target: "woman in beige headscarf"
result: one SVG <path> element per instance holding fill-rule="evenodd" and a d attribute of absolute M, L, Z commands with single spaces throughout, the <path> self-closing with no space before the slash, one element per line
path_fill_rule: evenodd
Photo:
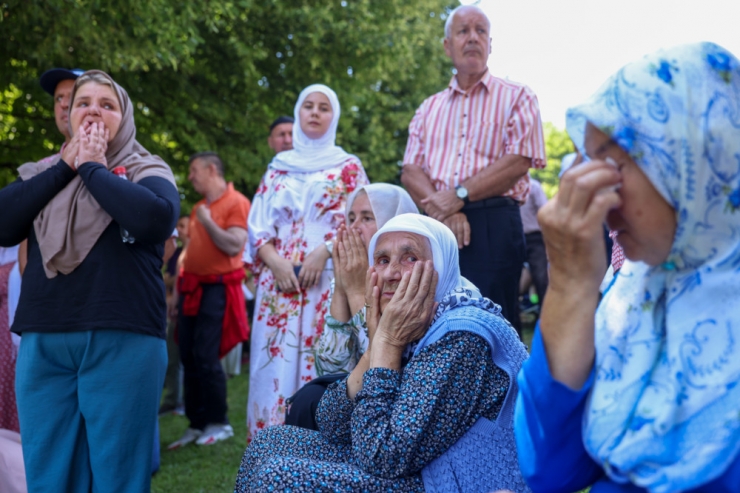
<path fill-rule="evenodd" d="M 24 334 L 18 358 L 16 388 L 22 440 L 29 491 L 149 491 L 158 401 L 166 364 L 165 333 L 165 299 L 161 270 L 164 241 L 170 236 L 179 213 L 179 198 L 171 170 L 159 157 L 152 155 L 136 141 L 132 102 L 125 91 L 103 72 L 90 70 L 77 79 L 72 94 L 69 119 L 73 137 L 57 163 L 29 163 L 19 167 L 19 179 L 0 191 L 0 210 L 13 210 L 13 214 L 0 214 L 0 246 L 9 246 L 28 239 L 28 264 L 24 273 L 23 286 L 12 330 Z"/>

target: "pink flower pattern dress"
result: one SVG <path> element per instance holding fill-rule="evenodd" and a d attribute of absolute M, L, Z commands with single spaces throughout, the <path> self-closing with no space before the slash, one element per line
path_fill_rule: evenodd
<path fill-rule="evenodd" d="M 277 289 L 272 271 L 260 261 L 257 250 L 272 239 L 278 254 L 296 264 L 301 264 L 309 253 L 328 240 L 332 240 L 339 225 L 345 221 L 344 213 L 347 199 L 354 189 L 369 182 L 359 159 L 351 157 L 339 165 L 319 171 L 300 173 L 268 169 L 254 197 L 248 221 L 250 265 L 257 280 L 257 291 L 251 337 L 250 368 L 250 382 L 247 409 L 248 440 L 261 429 L 283 423 L 285 418 L 285 401 L 303 385 L 317 376 L 314 355 L 314 346 L 323 329 L 330 299 L 330 282 L 333 277 L 332 260 L 328 260 L 318 285 L 295 293 L 282 293 Z"/>

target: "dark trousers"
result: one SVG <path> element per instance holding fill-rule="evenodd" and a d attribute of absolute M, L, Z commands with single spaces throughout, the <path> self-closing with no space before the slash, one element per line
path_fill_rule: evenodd
<path fill-rule="evenodd" d="M 541 232 L 537 231 L 525 234 L 526 250 L 526 256 L 532 278 L 539 300 L 539 304 L 541 307 L 548 285 L 548 264 L 545 246 Z"/>
<path fill-rule="evenodd" d="M 167 338 L 166 342 L 167 346 L 168 363 L 165 377 L 163 394 L 161 407 L 165 409 L 174 408 L 182 404 L 182 397 L 181 384 L 182 376 L 181 363 L 178 345 L 175 340 L 175 329 L 177 324 L 177 320 L 168 320 L 167 333 Z"/>
<path fill-rule="evenodd" d="M 184 372 L 184 398 L 186 415 L 190 421 L 190 428 L 202 430 L 209 424 L 220 424 L 227 423 L 226 380 L 219 358 L 219 351 L 226 301 L 224 284 L 204 284 L 200 307 L 197 316 L 184 316 L 182 310 L 182 296 L 180 300 L 179 313 L 178 339 Z"/>
<path fill-rule="evenodd" d="M 496 197 L 489 199 L 469 203 L 461 210 L 466 216 L 471 228 L 471 243 L 460 251 L 460 264 L 461 274 L 478 287 L 483 295 L 501 306 L 503 315 L 520 334 L 520 324 L 518 298 L 519 294 L 519 282 L 525 257 L 524 237 L 518 204 L 512 198 Z"/>
<path fill-rule="evenodd" d="M 319 402 L 330 385 L 335 382 L 347 377 L 347 373 L 334 374 L 324 375 L 312 380 L 302 387 L 292 396 L 288 398 L 286 402 L 287 406 L 285 424 L 304 428 L 319 431 L 318 425 L 316 421 L 316 413 Z"/>

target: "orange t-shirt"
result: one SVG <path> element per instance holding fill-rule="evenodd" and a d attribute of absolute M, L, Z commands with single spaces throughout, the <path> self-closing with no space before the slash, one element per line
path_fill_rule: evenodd
<path fill-rule="evenodd" d="M 198 275 L 222 275 L 243 267 L 242 252 L 235 256 L 230 257 L 218 248 L 211 238 L 203 225 L 198 221 L 196 211 L 199 206 L 206 203 L 204 198 L 194 206 L 190 217 L 189 240 L 182 269 L 186 272 Z M 229 182 L 226 192 L 209 206 L 213 220 L 221 228 L 225 230 L 232 227 L 247 228 L 247 221 L 250 208 L 250 200 L 234 189 L 233 184 Z"/>

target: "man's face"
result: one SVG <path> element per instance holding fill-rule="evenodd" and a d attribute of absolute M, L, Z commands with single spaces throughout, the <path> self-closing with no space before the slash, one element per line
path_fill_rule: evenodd
<path fill-rule="evenodd" d="M 54 94 L 54 107 L 55 121 L 58 129 L 61 134 L 64 135 L 66 141 L 69 141 L 71 137 L 69 131 L 68 123 L 69 119 L 69 110 L 71 94 L 75 81 L 73 80 L 63 80 L 57 84 Z"/>
<path fill-rule="evenodd" d="M 276 153 L 293 149 L 292 135 L 293 123 L 287 123 L 287 122 L 275 126 L 268 137 L 268 146 Z"/>
<path fill-rule="evenodd" d="M 182 241 L 187 239 L 189 230 L 189 222 L 190 218 L 187 216 L 183 216 L 177 221 L 176 228 L 178 232 L 178 236 Z"/>
<path fill-rule="evenodd" d="M 474 75 L 482 73 L 486 69 L 487 61 L 491 51 L 490 24 L 485 15 L 477 9 L 471 7 L 458 10 L 452 20 L 450 28 L 449 38 L 445 38 L 444 42 L 445 52 L 451 59 L 459 75 Z"/>
<path fill-rule="evenodd" d="M 190 163 L 188 179 L 192 184 L 195 191 L 201 195 L 205 195 L 212 176 L 212 172 L 215 172 L 214 166 L 210 163 L 200 158 L 197 158 Z"/>

